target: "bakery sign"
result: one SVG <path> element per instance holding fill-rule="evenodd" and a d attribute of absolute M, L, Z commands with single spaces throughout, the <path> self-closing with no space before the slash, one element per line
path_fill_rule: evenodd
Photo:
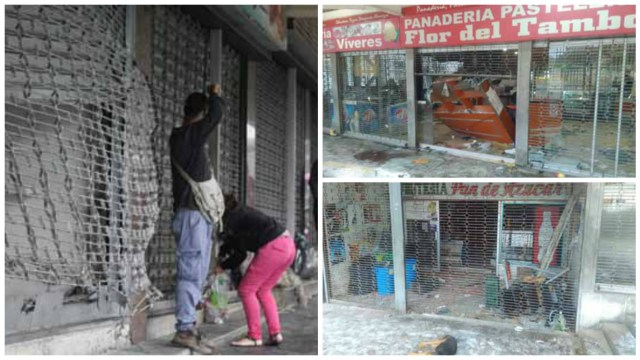
<path fill-rule="evenodd" d="M 571 185 L 566 183 L 419 183 L 415 184 L 411 183 L 403 184 L 403 196 L 410 199 L 473 200 L 564 200 L 568 199 L 571 189 Z"/>
<path fill-rule="evenodd" d="M 325 21 L 323 24 L 323 49 L 324 53 L 339 52 L 373 50 L 394 49 L 398 48 L 400 36 L 400 18 L 381 12 L 377 12 L 363 15 Z"/>
<path fill-rule="evenodd" d="M 406 48 L 458 46 L 496 43 L 512 43 L 526 41 L 577 38 L 590 38 L 614 36 L 634 36 L 636 27 L 636 5 L 548 5 L 417 5 L 403 8 L 402 16 L 398 17 L 381 12 L 331 20 L 323 22 L 323 48 L 325 53 Z"/>
<path fill-rule="evenodd" d="M 455 46 L 473 44 L 497 43 L 584 37 L 597 37 L 621 35 L 635 35 L 636 21 L 636 5 L 512 5 L 458 6 L 419 5 L 403 8 L 402 27 L 400 46 L 405 48 L 435 46 Z"/>

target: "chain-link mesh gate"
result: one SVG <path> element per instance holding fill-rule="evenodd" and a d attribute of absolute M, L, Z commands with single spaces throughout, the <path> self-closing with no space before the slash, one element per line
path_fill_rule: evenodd
<path fill-rule="evenodd" d="M 404 51 L 393 50 L 383 51 L 352 52 L 338 54 L 338 79 L 342 101 L 342 115 L 343 127 L 346 133 L 357 135 L 374 136 L 399 140 L 407 140 L 407 121 L 406 68 L 405 55 Z"/>
<path fill-rule="evenodd" d="M 517 44 L 492 45 L 418 49 L 416 53 L 417 115 L 417 133 L 422 135 L 424 126 L 430 125 L 426 114 L 433 116 L 433 144 L 453 148 L 490 154 L 513 157 L 513 153 L 504 151 L 514 147 L 515 135 L 515 116 L 517 65 L 518 59 Z M 425 110 L 426 106 L 432 107 L 433 111 Z M 484 88 L 485 80 L 488 87 Z"/>
<path fill-rule="evenodd" d="M 156 232 L 147 251 L 147 259 L 149 275 L 153 283 L 162 291 L 169 295 L 173 293 L 176 272 L 175 257 L 175 242 L 171 227 L 173 212 L 172 178 L 169 145 L 169 138 L 174 127 L 178 126 L 182 123 L 184 102 L 189 94 L 196 91 L 203 92 L 206 86 L 209 58 L 208 44 L 209 32 L 175 6 L 153 6 L 152 88 L 156 110 L 157 125 L 154 136 L 154 151 L 159 181 L 160 217 Z"/>
<path fill-rule="evenodd" d="M 286 122 L 287 81 L 288 77 L 286 69 L 273 62 L 258 62 L 257 67 L 256 104 L 257 111 L 256 130 L 256 182 L 255 186 L 256 202 L 256 207 L 268 215 L 273 217 L 282 224 L 286 225 L 285 182 Z"/>
<path fill-rule="evenodd" d="M 534 129 L 529 135 L 529 161 L 536 166 L 557 170 L 602 176 L 635 176 L 635 38 L 618 38 L 597 40 L 552 42 L 535 45 L 532 51 L 532 70 L 530 100 L 530 122 Z"/>
<path fill-rule="evenodd" d="M 613 291 L 622 287 L 632 287 L 635 293 L 636 279 L 636 259 L 635 255 L 636 243 L 636 228 L 635 224 L 636 214 L 636 188 L 634 183 L 605 183 L 604 188 L 604 193 L 602 201 L 602 213 L 598 247 L 598 252 L 596 272 L 596 283 L 599 290 L 608 290 Z"/>
<path fill-rule="evenodd" d="M 333 103 L 332 92 L 333 90 L 331 78 L 331 57 L 327 54 L 323 54 L 323 72 L 322 70 L 323 77 L 323 128 L 327 129 L 331 128 L 333 118 L 335 109 Z"/>
<path fill-rule="evenodd" d="M 153 160 L 152 134 L 154 119 L 151 93 L 142 73 L 133 66 L 124 47 L 125 6 L 6 6 L 5 11 L 5 131 L 5 182 L 5 275 L 10 278 L 53 284 L 80 286 L 92 295 L 102 287 L 126 297 L 141 290 L 148 290 L 150 284 L 145 271 L 144 254 L 155 227 L 159 210 L 157 204 L 157 175 Z"/>
<path fill-rule="evenodd" d="M 375 307 L 388 308 L 393 307 L 394 301 L 393 259 L 392 252 L 390 210 L 388 184 L 384 183 L 324 183 L 323 197 L 325 265 L 327 267 L 328 283 L 331 298 Z"/>
<path fill-rule="evenodd" d="M 421 195 L 432 193 L 425 188 L 433 184 L 407 184 L 402 184 L 405 233 L 405 263 L 407 287 L 407 303 L 409 311 L 514 323 L 525 328 L 557 327 L 567 330 L 574 329 L 577 304 L 577 292 L 582 234 L 582 196 L 567 218 L 567 224 L 559 243 L 553 248 L 554 254 L 549 265 L 538 278 L 539 265 L 552 234 L 562 216 L 565 202 L 451 200 Z"/>

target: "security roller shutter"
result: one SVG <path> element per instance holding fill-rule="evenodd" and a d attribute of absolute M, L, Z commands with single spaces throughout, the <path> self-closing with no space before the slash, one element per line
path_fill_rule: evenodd
<path fill-rule="evenodd" d="M 256 102 L 257 108 L 256 133 L 256 182 L 255 186 L 256 200 L 256 207 L 262 211 L 278 220 L 282 225 L 286 225 L 285 190 L 286 129 L 287 103 L 287 70 L 274 62 L 259 62 L 257 66 Z M 292 232 L 296 229 L 288 229 Z"/>
<path fill-rule="evenodd" d="M 158 124 L 155 136 L 156 141 L 154 150 L 160 186 L 159 194 L 161 210 L 160 217 L 155 235 L 147 251 L 147 260 L 151 281 L 162 291 L 172 294 L 175 284 L 175 240 L 171 228 L 171 222 L 173 214 L 173 204 L 171 162 L 169 148 L 169 138 L 174 127 L 181 126 L 184 113 L 184 102 L 190 93 L 206 91 L 207 66 L 209 58 L 208 43 L 209 32 L 175 6 L 154 6 L 153 11 L 152 88 Z"/>
<path fill-rule="evenodd" d="M 124 43 L 126 9 L 122 6 L 7 6 L 5 21 L 5 123 L 6 136 L 5 275 L 9 278 L 96 289 L 101 286 L 125 296 L 148 286 L 142 258 L 157 219 L 157 181 L 152 155 L 151 132 L 153 128 L 152 103 L 149 88 L 142 74 L 129 62 Z"/>
<path fill-rule="evenodd" d="M 635 176 L 635 38 L 617 38 L 613 39 L 585 40 L 540 43 L 533 47 L 530 101 L 530 120 L 534 129 L 529 135 L 529 160 L 534 165 L 556 170 L 600 176 Z"/>
<path fill-rule="evenodd" d="M 223 193 L 233 193 L 237 199 L 242 199 L 244 195 L 243 185 L 245 176 L 244 165 L 245 161 L 244 156 L 246 147 L 245 132 L 245 122 L 242 116 L 243 96 L 242 75 L 243 57 L 229 45 L 224 45 L 222 60 L 222 80 L 223 96 L 227 106 L 226 115 L 221 124 L 221 131 L 220 154 L 219 159 L 220 163 L 218 177 Z"/>
<path fill-rule="evenodd" d="M 622 287 L 633 288 L 635 294 L 636 276 L 636 259 L 635 255 L 636 245 L 636 188 L 634 183 L 605 183 L 604 188 L 604 195 L 602 201 L 602 212 L 596 272 L 596 283 L 599 290 L 606 291 L 619 291 Z"/>
<path fill-rule="evenodd" d="M 407 139 L 406 92 L 406 67 L 404 51 L 389 50 L 387 51 L 377 51 L 340 53 L 338 57 L 338 65 L 340 93 L 342 97 L 342 112 L 345 131 L 350 133 L 369 137 L 373 136 L 403 140 Z"/>
<path fill-rule="evenodd" d="M 323 197 L 325 266 L 327 266 L 329 292 L 332 298 L 380 308 L 392 308 L 394 304 L 394 291 L 393 264 L 388 183 L 328 183 L 324 185 Z"/>

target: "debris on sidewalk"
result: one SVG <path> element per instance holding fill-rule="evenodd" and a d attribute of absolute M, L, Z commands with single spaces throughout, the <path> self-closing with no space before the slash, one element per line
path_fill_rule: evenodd
<path fill-rule="evenodd" d="M 455 355 L 457 352 L 457 340 L 454 336 L 446 335 L 442 337 L 434 340 L 427 341 L 423 341 L 418 344 L 418 349 L 414 352 L 408 354 L 410 355 Z"/>

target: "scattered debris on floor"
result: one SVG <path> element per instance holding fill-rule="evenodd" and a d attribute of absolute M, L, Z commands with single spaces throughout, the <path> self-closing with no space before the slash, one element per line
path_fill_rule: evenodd
<path fill-rule="evenodd" d="M 340 136 L 334 137 L 324 135 L 323 142 L 324 154 L 323 173 L 324 177 L 364 177 L 368 178 L 377 177 L 397 178 L 416 177 L 552 177 L 557 174 L 550 172 L 544 172 L 539 169 L 531 169 L 516 167 L 511 162 L 489 162 L 455 156 L 440 150 L 427 146 L 418 150 L 390 146 L 374 142 Z M 500 154 L 506 149 L 496 149 L 492 148 L 491 153 Z"/>
<path fill-rule="evenodd" d="M 420 158 L 412 160 L 412 163 L 416 165 L 425 165 L 429 163 L 429 159 L 425 158 Z"/>
<path fill-rule="evenodd" d="M 455 355 L 457 351 L 457 341 L 455 337 L 448 335 L 442 337 L 434 340 L 420 342 L 417 347 L 417 351 L 409 353 L 409 355 Z"/>
<path fill-rule="evenodd" d="M 323 305 L 323 355 L 405 355 L 420 351 L 418 344 L 427 340 L 440 338 L 445 334 L 454 337 L 457 341 L 457 355 L 569 355 L 576 354 L 577 348 L 574 334 L 528 329 L 523 326 L 520 332 L 515 331 L 513 326 L 485 321 L 462 319 L 452 319 L 447 315 L 440 317 L 417 314 L 399 315 L 389 307 L 387 311 L 333 303 Z"/>

